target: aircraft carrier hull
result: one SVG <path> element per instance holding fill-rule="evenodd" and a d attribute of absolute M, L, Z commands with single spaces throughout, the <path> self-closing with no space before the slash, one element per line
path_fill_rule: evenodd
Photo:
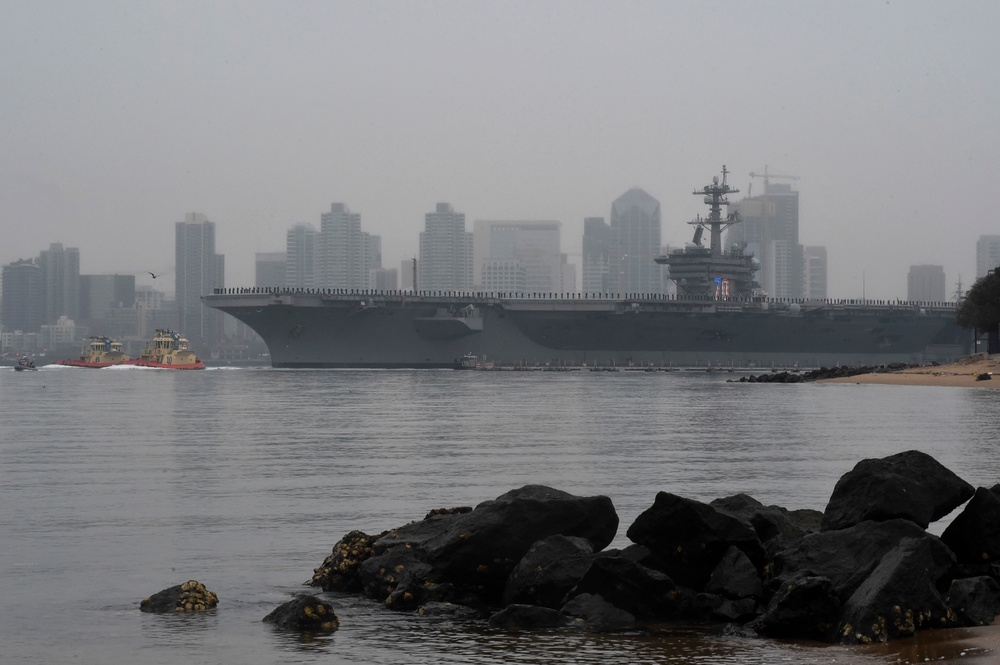
<path fill-rule="evenodd" d="M 899 362 L 949 361 L 970 353 L 972 334 L 956 326 L 954 307 L 947 304 L 880 304 L 837 301 L 801 302 L 756 302 L 671 299 L 665 296 L 627 298 L 537 297 L 501 297 L 477 294 L 412 295 L 401 292 L 330 293 L 317 291 L 236 289 L 204 297 L 205 304 L 234 316 L 259 334 L 267 345 L 274 368 L 451 368 L 468 353 L 495 367 L 676 367 L 699 366 L 736 367 L 866 365 Z"/>

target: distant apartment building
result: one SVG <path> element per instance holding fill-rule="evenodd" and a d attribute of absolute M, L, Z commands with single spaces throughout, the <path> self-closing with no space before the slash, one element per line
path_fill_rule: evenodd
<path fill-rule="evenodd" d="M 584 229 L 582 249 L 582 293 L 609 293 L 609 264 L 611 229 L 602 217 L 589 217 L 584 219 Z"/>
<path fill-rule="evenodd" d="M 803 274 L 804 280 L 803 297 L 810 299 L 824 299 L 828 298 L 827 281 L 828 269 L 826 246 L 805 246 L 803 252 Z"/>
<path fill-rule="evenodd" d="M 804 279 L 803 264 L 803 249 L 799 242 L 799 193 L 788 184 L 769 183 L 765 181 L 764 193 L 758 196 L 748 197 L 733 203 L 729 208 L 740 215 L 741 222 L 730 227 L 726 235 L 726 243 L 742 245 L 760 261 L 761 267 L 755 278 L 768 295 L 779 298 L 799 298 L 803 296 Z"/>
<path fill-rule="evenodd" d="M 414 258 L 401 260 L 399 272 L 400 283 L 400 289 L 408 291 L 414 290 L 414 281 L 416 277 L 417 267 L 417 260 Z"/>
<path fill-rule="evenodd" d="M 48 250 L 42 250 L 37 261 L 43 272 L 44 290 L 44 324 L 54 324 L 62 315 L 74 319 L 79 317 L 80 262 L 79 248 L 66 248 L 60 243 L 51 243 Z"/>
<path fill-rule="evenodd" d="M 298 224 L 287 231 L 286 238 L 286 272 L 283 285 L 288 287 L 311 288 L 317 286 L 318 275 L 317 262 L 317 231 L 311 224 Z"/>
<path fill-rule="evenodd" d="M 138 335 L 138 316 L 136 306 L 136 275 L 80 275 L 80 314 L 77 323 L 89 330 L 91 334 L 115 337 Z"/>
<path fill-rule="evenodd" d="M 1000 268 L 1000 235 L 981 235 L 977 241 L 976 250 L 977 262 L 976 260 L 976 279 L 986 276 L 989 271 Z"/>
<path fill-rule="evenodd" d="M 908 281 L 907 298 L 911 301 L 945 301 L 946 285 L 945 275 L 943 266 L 937 265 L 912 265 L 908 274 Z"/>
<path fill-rule="evenodd" d="M 332 203 L 330 212 L 321 214 L 321 226 L 317 246 L 317 266 L 319 277 L 317 286 L 321 288 L 346 289 L 362 289 L 369 288 L 369 276 L 370 270 L 381 267 L 380 238 L 361 231 L 361 213 L 353 213 L 344 203 Z"/>
<path fill-rule="evenodd" d="M 661 252 L 661 226 L 660 203 L 642 189 L 637 187 L 629 190 L 613 202 L 611 211 L 608 265 L 608 290 L 612 293 L 663 293 L 664 287 L 660 266 L 653 260 Z"/>
<path fill-rule="evenodd" d="M 468 290 L 473 286 L 473 235 L 465 230 L 465 213 L 456 212 L 450 204 L 443 202 L 437 204 L 435 211 L 425 215 L 425 226 L 419 237 L 418 283 L 416 288 L 421 291 L 434 290 Z"/>
<path fill-rule="evenodd" d="M 148 286 L 136 286 L 135 292 L 137 336 L 144 340 L 150 338 L 156 329 L 175 329 L 179 328 L 177 311 L 175 302 L 167 299 L 163 292 Z"/>
<path fill-rule="evenodd" d="M 375 268 L 370 271 L 369 284 L 372 289 L 385 291 L 386 290 L 398 290 L 398 270 L 394 268 Z"/>
<path fill-rule="evenodd" d="M 561 252 L 561 224 L 557 221 L 509 221 L 477 220 L 474 225 L 473 246 L 474 288 L 492 291 L 564 292 L 575 291 L 575 272 L 567 271 L 566 255 Z"/>
<path fill-rule="evenodd" d="M 286 254 L 282 252 L 257 252 L 255 256 L 255 287 L 284 287 L 286 276 Z"/>
<path fill-rule="evenodd" d="M 19 330 L 25 333 L 36 333 L 45 322 L 44 294 L 45 288 L 42 268 L 34 260 L 22 259 L 2 267 L 2 310 L 0 310 L 0 319 L 6 332 L 12 333 Z"/>
<path fill-rule="evenodd" d="M 215 224 L 200 213 L 186 213 L 184 221 L 175 224 L 175 293 L 179 331 L 190 339 L 194 347 L 205 351 L 219 342 L 223 334 L 221 312 L 207 307 L 201 301 L 202 296 L 210 294 L 214 289 L 224 287 L 224 256 L 215 252 Z"/>

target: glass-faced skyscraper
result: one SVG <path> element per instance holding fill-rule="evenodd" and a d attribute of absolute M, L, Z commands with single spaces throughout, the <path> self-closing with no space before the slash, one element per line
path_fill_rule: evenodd
<path fill-rule="evenodd" d="M 662 272 L 660 266 L 653 260 L 661 251 L 661 226 L 660 205 L 657 200 L 640 188 L 636 187 L 629 190 L 613 202 L 611 211 L 608 265 L 608 290 L 612 293 L 663 293 Z"/>
<path fill-rule="evenodd" d="M 176 223 L 175 266 L 175 294 L 178 313 L 179 332 L 190 339 L 195 349 L 204 353 L 222 339 L 221 312 L 205 307 L 201 301 L 201 296 L 210 294 L 214 288 L 224 288 L 224 256 L 215 253 L 215 224 L 199 213 L 186 213 L 184 222 Z"/>
<path fill-rule="evenodd" d="M 459 290 L 470 289 L 473 284 L 473 234 L 465 231 L 465 213 L 455 212 L 449 203 L 438 203 L 435 212 L 425 214 L 425 230 L 420 233 L 419 246 L 418 279 L 417 290 Z"/>

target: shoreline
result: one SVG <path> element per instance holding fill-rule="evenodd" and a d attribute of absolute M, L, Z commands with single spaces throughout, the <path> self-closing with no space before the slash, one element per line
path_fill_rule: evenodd
<path fill-rule="evenodd" d="M 946 365 L 941 365 L 914 367 L 896 371 L 864 374 L 848 377 L 818 380 L 821 383 L 840 383 L 886 385 L 958 387 L 1000 389 L 1000 354 L 977 354 Z M 977 380 L 978 376 L 983 374 L 992 375 L 990 380 Z"/>

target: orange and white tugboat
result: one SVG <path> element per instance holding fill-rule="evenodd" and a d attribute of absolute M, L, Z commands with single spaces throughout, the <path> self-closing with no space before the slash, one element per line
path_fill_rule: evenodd
<path fill-rule="evenodd" d="M 130 361 L 126 364 L 143 367 L 170 369 L 205 369 L 205 364 L 188 347 L 188 340 L 175 332 L 163 329 L 158 329 L 153 339 L 147 343 L 146 347 L 139 357 Z"/>
<path fill-rule="evenodd" d="M 67 366 L 91 368 L 100 368 L 127 363 L 130 358 L 125 352 L 122 342 L 112 340 L 107 337 L 92 336 L 89 342 L 84 346 L 79 359 L 58 360 L 55 364 Z"/>

